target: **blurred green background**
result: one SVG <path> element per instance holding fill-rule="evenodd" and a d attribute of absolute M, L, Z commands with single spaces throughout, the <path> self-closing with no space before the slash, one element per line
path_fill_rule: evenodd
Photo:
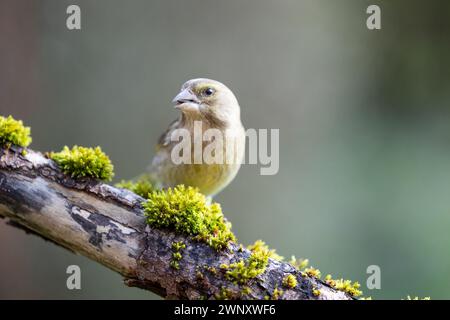
<path fill-rule="evenodd" d="M 177 113 L 170 102 L 183 82 L 193 77 L 209 77 L 227 83 L 241 102 L 243 124 L 248 128 L 280 128 L 280 172 L 274 176 L 260 176 L 258 166 L 245 165 L 233 183 L 217 197 L 240 242 L 247 244 L 261 238 L 283 255 L 309 258 L 313 265 L 328 273 L 360 281 L 365 294 L 376 298 L 397 299 L 410 294 L 440 299 L 450 298 L 450 145 L 450 1 L 392 1 L 330 0 L 286 1 L 207 1 L 201 0 L 115 1 L 10 1 L 0 0 L 0 113 L 22 119 L 32 127 L 33 148 L 42 151 L 61 149 L 65 145 L 101 146 L 115 164 L 116 180 L 137 176 L 150 161 L 157 138 Z M 120 276 L 95 263 L 8 226 L 2 221 L 0 225 L 0 298 L 159 298 L 147 292 L 124 286 Z M 82 31 L 68 31 L 65 24 L 67 5 L 79 4 L 82 12 Z M 366 7 L 378 3 L 382 10 L 382 31 L 369 31 L 366 27 Z M 78 264 L 82 271 L 82 291 L 66 290 L 66 266 Z M 381 290 L 366 290 L 366 267 L 373 264 L 381 267 Z"/>

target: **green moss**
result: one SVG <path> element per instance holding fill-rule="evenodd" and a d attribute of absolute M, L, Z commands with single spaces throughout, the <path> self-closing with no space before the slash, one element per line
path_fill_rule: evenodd
<path fill-rule="evenodd" d="M 309 264 L 309 260 L 307 259 L 296 259 L 295 256 L 291 256 L 291 258 L 289 262 L 291 264 L 297 269 L 301 271 L 305 269 L 308 265 Z"/>
<path fill-rule="evenodd" d="M 63 172 L 75 178 L 89 177 L 108 181 L 112 179 L 113 175 L 113 166 L 107 155 L 103 153 L 100 147 L 90 148 L 75 146 L 70 150 L 66 145 L 61 152 L 56 153 L 52 152 L 49 156 L 58 164 Z"/>
<path fill-rule="evenodd" d="M 238 261 L 229 265 L 223 264 L 221 265 L 221 269 L 226 270 L 225 275 L 227 279 L 240 284 L 245 284 L 249 280 L 256 277 L 264 272 L 268 263 L 268 260 L 272 253 L 270 251 L 267 246 L 263 246 L 256 243 L 251 247 L 252 249 L 250 257 L 246 261 L 242 260 Z"/>
<path fill-rule="evenodd" d="M 182 256 L 181 251 L 186 248 L 186 245 L 181 241 L 177 242 L 173 242 L 171 246 L 173 252 L 172 253 L 172 259 L 170 263 L 170 266 L 175 269 L 179 269 L 179 262 L 182 258 Z"/>
<path fill-rule="evenodd" d="M 321 291 L 319 289 L 315 288 L 313 288 L 312 292 L 314 296 L 318 297 L 319 295 L 320 297 Z"/>
<path fill-rule="evenodd" d="M 196 278 L 200 280 L 204 279 L 204 276 L 202 272 L 200 271 L 196 271 Z"/>
<path fill-rule="evenodd" d="M 357 282 L 352 282 L 351 280 L 337 279 L 333 279 L 331 275 L 328 274 L 325 278 L 325 283 L 326 283 L 331 287 L 337 290 L 342 291 L 354 297 L 360 296 L 362 293 L 362 291 L 358 289 L 360 288 L 360 284 Z"/>
<path fill-rule="evenodd" d="M 271 258 L 281 261 L 283 258 L 274 251 L 276 250 L 271 250 L 262 240 L 258 240 L 253 244 L 248 246 L 248 248 L 251 252 L 250 258 L 246 260 L 242 260 L 228 265 L 223 263 L 220 268 L 225 271 L 225 277 L 235 283 L 244 284 L 251 279 L 256 277 L 264 272 L 268 263 L 268 259 Z M 238 251 L 243 251 L 243 249 L 240 245 Z"/>
<path fill-rule="evenodd" d="M 297 280 L 295 276 L 291 274 L 289 274 L 283 278 L 282 285 L 288 288 L 295 288 L 297 285 Z"/>
<path fill-rule="evenodd" d="M 241 295 L 250 295 L 252 293 L 252 289 L 251 288 L 247 286 L 243 286 L 241 291 Z"/>
<path fill-rule="evenodd" d="M 186 248 L 186 245 L 181 241 L 177 242 L 173 242 L 172 245 L 172 250 L 176 251 L 177 252 L 181 250 Z"/>
<path fill-rule="evenodd" d="M 279 300 L 282 296 L 284 292 L 276 287 L 273 292 L 271 296 L 272 299 L 275 300 Z"/>
<path fill-rule="evenodd" d="M 313 267 L 309 267 L 309 268 L 304 269 L 304 273 L 309 276 L 312 277 L 319 279 L 320 279 L 321 275 L 321 274 L 320 270 Z"/>
<path fill-rule="evenodd" d="M 227 288 L 223 287 L 222 286 L 219 293 L 215 295 L 215 298 L 218 300 L 229 300 L 233 299 L 234 295 L 233 291 Z"/>
<path fill-rule="evenodd" d="M 148 175 L 142 175 L 136 181 L 126 180 L 122 180 L 119 184 L 118 182 L 115 186 L 119 188 L 127 189 L 140 196 L 147 199 L 148 198 L 150 193 L 156 189 L 152 180 Z"/>
<path fill-rule="evenodd" d="M 219 250 L 226 248 L 229 242 L 235 241 L 235 237 L 231 230 L 231 224 L 225 221 L 219 204 L 215 203 L 209 204 L 206 198 L 203 194 L 199 193 L 197 189 L 181 185 L 174 188 L 169 188 L 166 190 L 155 190 L 150 193 L 147 200 L 143 204 L 147 223 L 151 226 L 157 228 L 167 228 L 172 229 L 179 233 L 191 236 L 195 239 L 206 243 L 214 249 Z"/>
<path fill-rule="evenodd" d="M 22 120 L 15 120 L 11 115 L 6 118 L 0 115 L 0 144 L 3 145 L 13 144 L 22 147 L 27 147 L 31 143 L 32 139 L 30 136 L 30 128 L 24 126 Z"/>
<path fill-rule="evenodd" d="M 209 272 L 215 275 L 216 273 L 217 275 L 217 269 L 214 267 L 209 267 L 208 270 Z"/>
<path fill-rule="evenodd" d="M 179 267 L 179 262 L 175 260 L 173 260 L 170 262 L 170 266 L 175 269 L 177 270 L 181 267 Z"/>
<path fill-rule="evenodd" d="M 261 240 L 257 240 L 254 244 L 248 246 L 247 248 L 252 251 L 259 251 L 263 250 L 268 252 L 269 253 L 269 257 L 275 260 L 279 261 L 283 261 L 284 259 L 285 258 L 276 253 L 276 250 L 272 249 L 268 249 L 270 248 L 265 244 L 265 242 Z"/>
<path fill-rule="evenodd" d="M 172 257 L 173 259 L 178 261 L 182 259 L 182 256 L 180 252 L 174 252 L 172 255 Z"/>

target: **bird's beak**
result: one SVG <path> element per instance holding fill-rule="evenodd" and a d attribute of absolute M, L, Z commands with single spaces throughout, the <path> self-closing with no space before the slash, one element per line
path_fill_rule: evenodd
<path fill-rule="evenodd" d="M 171 101 L 175 104 L 175 108 L 183 110 L 190 110 L 194 111 L 199 109 L 200 102 L 194 93 L 193 93 L 188 89 L 184 89 Z"/>

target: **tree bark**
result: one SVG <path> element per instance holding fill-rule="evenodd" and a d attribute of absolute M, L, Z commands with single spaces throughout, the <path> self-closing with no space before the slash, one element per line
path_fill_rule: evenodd
<path fill-rule="evenodd" d="M 348 295 L 332 288 L 315 278 L 304 276 L 290 264 L 270 259 L 266 271 L 246 284 L 252 291 L 247 295 L 241 295 L 242 286 L 233 283 L 226 279 L 220 265 L 247 259 L 251 255 L 248 250 L 240 250 L 237 244 L 230 244 L 228 249 L 218 252 L 203 243 L 195 241 L 188 236 L 177 234 L 170 230 L 162 230 L 151 228 L 146 224 L 141 203 L 144 199 L 127 190 L 117 188 L 92 179 L 73 179 L 62 173 L 54 162 L 36 151 L 28 150 L 24 156 L 17 147 L 7 148 L 0 148 L 0 217 L 4 217 L 10 225 L 23 229 L 76 253 L 81 254 L 121 274 L 125 279 L 125 284 L 152 291 L 165 298 L 186 299 L 213 299 L 226 289 L 232 298 L 259 299 L 271 297 L 275 287 L 284 291 L 280 299 L 351 299 Z M 183 241 L 187 246 L 182 252 L 178 270 L 170 266 L 172 258 L 172 250 L 171 246 L 173 241 Z M 295 274 L 299 284 L 293 289 L 283 288 L 281 283 L 286 274 Z M 312 294 L 315 289 L 321 291 L 319 296 Z"/>

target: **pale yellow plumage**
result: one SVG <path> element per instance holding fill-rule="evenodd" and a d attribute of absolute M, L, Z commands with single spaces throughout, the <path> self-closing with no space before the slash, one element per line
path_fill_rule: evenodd
<path fill-rule="evenodd" d="M 210 196 L 217 194 L 233 180 L 237 173 L 243 160 L 245 148 L 245 132 L 240 119 L 240 108 L 237 100 L 231 90 L 221 83 L 210 79 L 194 79 L 186 82 L 182 87 L 180 92 L 174 99 L 175 107 L 181 111 L 180 117 L 172 123 L 160 139 L 157 146 L 157 151 L 149 170 L 152 176 L 164 187 L 171 187 L 182 184 L 199 188 L 200 192 Z M 192 142 L 191 155 L 191 164 L 175 164 L 171 156 L 173 148 L 177 145 L 178 141 L 171 141 L 171 134 L 178 129 L 186 129 L 191 133 L 190 137 L 194 137 L 194 121 L 201 121 L 202 127 L 202 133 L 209 129 L 218 129 L 227 140 L 218 151 L 223 153 L 223 163 L 215 164 L 194 164 L 194 144 L 199 143 L 203 150 L 210 142 L 201 140 L 201 136 L 197 135 L 197 140 Z M 233 150 L 233 160 L 226 162 L 226 158 Z"/>

